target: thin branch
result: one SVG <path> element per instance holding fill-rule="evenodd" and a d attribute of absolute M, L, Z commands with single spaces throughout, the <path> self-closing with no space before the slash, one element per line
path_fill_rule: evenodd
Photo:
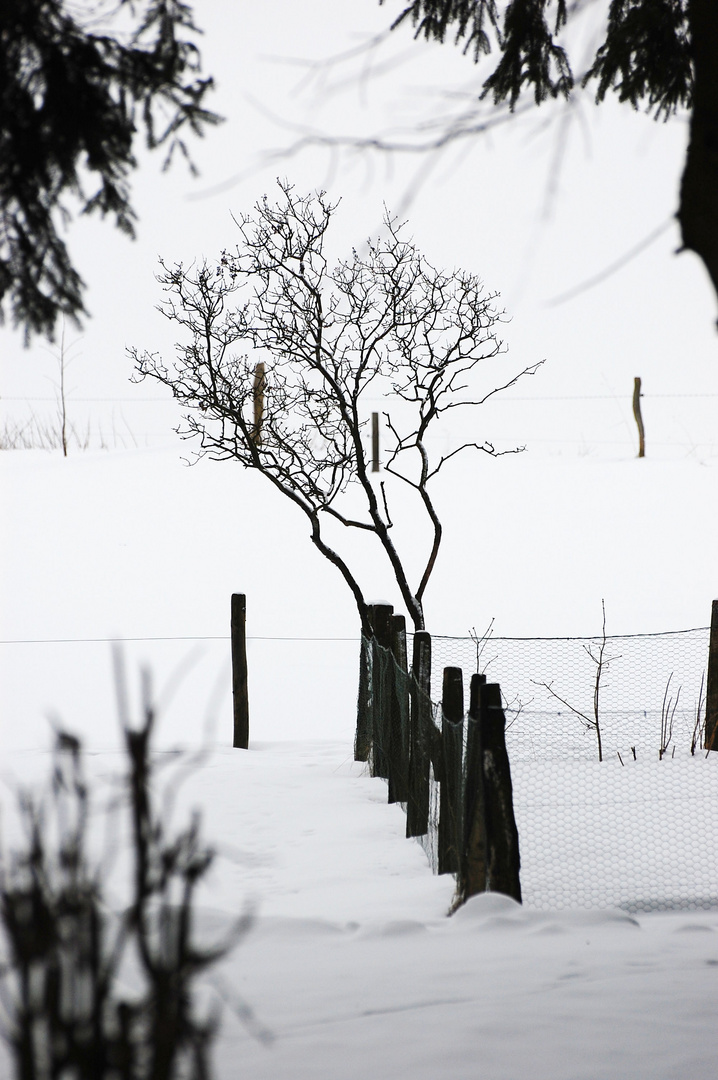
<path fill-rule="evenodd" d="M 382 497 L 387 524 L 389 528 L 393 527 L 393 523 L 389 512 L 387 499 L 385 487 L 385 483 L 382 481 L 380 484 L 381 491 L 382 493 Z"/>

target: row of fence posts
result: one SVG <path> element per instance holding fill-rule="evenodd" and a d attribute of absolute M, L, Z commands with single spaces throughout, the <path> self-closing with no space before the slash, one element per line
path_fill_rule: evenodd
<path fill-rule="evenodd" d="M 247 749 L 249 744 L 249 712 L 247 678 L 246 631 L 246 594 L 231 594 L 231 648 L 233 703 L 233 746 Z M 706 692 L 705 731 L 705 746 L 707 750 L 718 750 L 718 600 L 713 600 L 712 607 Z M 371 609 L 376 640 L 391 652 L 400 669 L 408 673 L 405 620 L 402 616 L 394 615 L 392 605 L 373 605 Z M 422 632 L 415 635 L 412 662 L 412 684 L 417 691 L 410 715 L 417 717 L 423 707 L 419 697 L 430 699 L 431 662 L 430 658 L 431 642 L 428 634 Z M 367 760 L 372 742 L 372 729 L 366 708 L 362 709 L 362 693 L 367 694 L 367 660 L 363 646 L 360 685 L 360 702 L 356 748 L 358 760 Z M 420 748 L 410 746 L 408 750 L 409 760 L 413 749 L 415 757 L 420 754 Z M 411 732 L 412 727 L 407 719 L 405 727 Z M 401 778 L 395 777 L 393 783 L 401 783 Z M 448 690 L 447 704 L 453 692 Z M 400 701 L 396 707 L 402 709 Z M 420 832 L 410 835 L 424 835 Z M 394 801 L 407 801 L 402 798 Z"/>
<path fill-rule="evenodd" d="M 505 740 L 505 721 L 499 685 L 478 674 L 472 676 L 468 716 L 464 714 L 463 674 L 459 667 L 444 668 L 440 727 L 435 723 L 431 698 L 431 638 L 427 632 L 414 632 L 411 671 L 408 666 L 405 617 L 393 614 L 392 605 L 378 604 L 370 606 L 371 639 L 362 638 L 355 759 L 370 762 L 372 774 L 387 780 L 389 801 L 405 804 L 408 837 L 424 837 L 430 830 L 431 774 L 439 787 L 438 813 L 438 873 L 455 873 L 459 901 L 482 891 L 499 891 L 521 901 L 518 834 L 514 817 L 510 769 Z"/>
<path fill-rule="evenodd" d="M 518 834 L 513 811 L 512 788 L 500 687 L 476 673 L 471 679 L 468 715 L 464 716 L 463 671 L 455 667 L 444 668 L 440 728 L 435 724 L 431 693 L 431 638 L 427 632 L 414 632 L 411 669 L 408 664 L 405 617 L 394 614 L 392 605 L 377 604 L 370 607 L 371 639 L 362 637 L 355 759 L 371 762 L 372 774 L 387 779 L 389 801 L 402 803 L 407 809 L 407 837 L 424 837 L 430 830 L 431 773 L 439 786 L 438 872 L 456 874 L 459 901 L 482 891 L 500 891 L 521 901 Z M 246 594 L 231 594 L 231 644 L 233 704 L 233 747 L 249 747 L 249 715 L 246 644 Z M 718 599 L 712 605 L 705 713 L 705 749 L 718 751 Z"/>

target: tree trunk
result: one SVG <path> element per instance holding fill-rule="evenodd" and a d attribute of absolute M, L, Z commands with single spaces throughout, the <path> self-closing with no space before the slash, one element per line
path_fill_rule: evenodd
<path fill-rule="evenodd" d="M 681 186 L 679 216 L 684 248 L 695 252 L 703 260 L 718 295 L 718 4 L 713 0 L 690 0 L 688 9 L 694 68 L 694 87 L 689 146 Z"/>

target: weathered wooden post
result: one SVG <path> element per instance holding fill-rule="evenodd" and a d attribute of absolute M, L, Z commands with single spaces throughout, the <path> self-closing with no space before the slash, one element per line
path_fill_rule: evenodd
<path fill-rule="evenodd" d="M 438 874 L 460 872 L 460 861 L 462 822 L 461 806 L 462 784 L 464 698 L 462 669 L 455 667 L 445 667 L 443 673 L 441 751 L 440 776 L 440 810 L 438 844 Z"/>
<path fill-rule="evenodd" d="M 430 744 L 433 725 L 431 697 L 431 637 L 425 630 L 414 633 L 411 680 L 409 745 L 410 753 L 406 836 L 410 837 L 423 836 L 428 832 L 430 793 Z"/>
<path fill-rule="evenodd" d="M 389 759 L 389 802 L 408 802 L 409 742 L 409 683 L 407 657 L 406 622 L 404 615 L 392 615 L 390 622 L 391 648 L 394 664 L 390 708 Z"/>
<path fill-rule="evenodd" d="M 247 749 L 249 745 L 249 724 L 248 677 L 246 647 L 246 594 L 231 594 L 231 649 L 233 704 L 233 747 Z"/>
<path fill-rule="evenodd" d="M 718 751 L 718 600 L 713 600 L 712 605 L 706 690 L 706 711 L 704 743 L 706 750 Z"/>
<path fill-rule="evenodd" d="M 393 672 L 387 670 L 387 655 L 380 650 L 391 651 L 391 620 L 393 613 L 393 604 L 371 604 L 368 610 L 368 616 L 373 631 L 372 646 L 372 730 L 371 734 L 372 748 L 371 760 L 372 764 L 372 775 L 388 779 L 389 758 L 391 693 L 389 687 L 389 681 Z"/>
<path fill-rule="evenodd" d="M 645 457 L 645 434 L 640 402 L 641 394 L 641 377 L 634 377 L 633 409 L 634 417 L 636 421 L 639 435 L 639 448 L 638 457 L 641 458 Z"/>
<path fill-rule="evenodd" d="M 265 365 L 263 362 L 258 362 L 255 368 L 253 388 L 253 416 L 254 422 L 250 434 L 251 439 L 256 447 L 261 446 L 262 440 L 262 425 L 264 413 L 265 390 L 266 386 Z"/>
<path fill-rule="evenodd" d="M 482 687 L 480 695 L 480 715 L 483 767 L 484 800 L 487 842 L 487 886 L 490 891 L 501 892 L 521 902 L 519 840 L 514 814 L 510 768 L 505 739 L 505 721 L 499 684 L 493 683 Z"/>
<path fill-rule="evenodd" d="M 487 858 L 483 774 L 483 756 L 481 734 L 481 694 L 486 682 L 486 675 L 474 674 L 471 679 L 466 749 L 464 797 L 464 841 L 459 886 L 459 896 L 462 901 L 473 895 L 485 891 L 487 887 Z"/>
<path fill-rule="evenodd" d="M 373 708 L 372 641 L 362 634 L 361 642 L 358 699 L 357 706 L 357 721 L 354 748 L 354 759 L 358 761 L 367 762 L 370 758 L 373 724 L 372 715 Z"/>

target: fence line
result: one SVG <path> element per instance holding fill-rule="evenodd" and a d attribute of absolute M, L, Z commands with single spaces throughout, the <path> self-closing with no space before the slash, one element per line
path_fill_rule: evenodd
<path fill-rule="evenodd" d="M 704 826 L 718 814 L 718 755 L 706 752 L 703 745 L 710 669 L 718 675 L 718 602 L 714 602 L 712 626 L 662 634 L 580 638 L 432 638 L 434 671 L 422 671 L 428 720 L 417 736 L 411 727 L 416 689 L 409 681 L 409 707 L 396 714 L 396 684 L 411 678 L 390 650 L 374 640 L 362 643 L 363 673 L 371 699 L 373 744 L 368 755 L 374 775 L 388 777 L 390 801 L 402 801 L 407 811 L 407 835 L 419 839 L 435 872 L 456 873 L 458 900 L 486 888 L 487 843 L 470 825 L 481 820 L 485 831 L 491 814 L 477 812 L 476 777 L 484 785 L 480 793 L 486 800 L 485 771 L 476 765 L 475 708 L 459 718 L 449 700 L 455 695 L 459 661 L 486 687 L 487 670 L 499 675 L 506 699 L 496 702 L 507 718 L 505 746 L 522 862 L 518 894 L 531 908 L 618 907 L 631 911 L 718 909 L 718 834 Z M 401 731 L 408 712 L 410 754 L 420 762 L 421 805 L 399 799 L 400 786 L 391 778 L 397 729 L 401 746 L 407 742 Z M 548 695 L 548 705 L 517 701 L 517 691 L 529 686 Z M 604 666 L 596 693 L 596 645 L 604 647 Z M 479 867 L 478 882 L 467 886 L 473 853 Z M 601 726 L 603 761 L 598 760 L 595 720 Z M 559 688 L 565 701 L 559 706 L 547 687 Z"/>
<path fill-rule="evenodd" d="M 0 645 L 22 644 L 111 643 L 117 641 L 137 642 L 142 641 L 168 641 L 231 640 L 231 634 L 214 635 L 135 636 L 59 638 L 45 639 L 0 639 Z M 358 643 L 362 640 L 360 636 L 339 637 L 335 636 L 295 636 L 247 635 L 247 640 L 276 641 L 354 642 Z M 524 642 L 569 641 L 581 642 L 598 640 L 595 636 L 528 637 L 494 636 L 486 639 L 493 642 Z M 689 629 L 625 635 L 607 635 L 607 640 L 657 638 L 683 634 L 708 633 L 710 626 Z M 432 635 L 433 642 L 459 642 L 472 643 L 470 647 L 474 648 L 476 639 L 469 636 L 447 635 Z"/>
<path fill-rule="evenodd" d="M 502 685 L 509 726 L 507 737 L 513 754 L 526 756 L 530 745 L 533 758 L 572 757 L 594 757 L 597 715 L 599 732 L 607 741 L 606 752 L 614 756 L 636 745 L 644 755 L 658 748 L 662 716 L 669 710 L 673 728 L 673 744 L 682 739 L 686 746 L 690 745 L 698 714 L 704 714 L 711 628 L 701 627 L 688 630 L 645 635 L 618 635 L 569 638 L 500 638 L 487 635 L 468 638 L 434 638 L 433 653 L 437 668 L 432 679 L 432 694 L 436 700 L 440 694 L 440 667 L 451 665 L 481 672 Z"/>
<path fill-rule="evenodd" d="M 511 776 L 504 735 L 505 721 L 500 688 L 477 673 L 472 676 L 469 712 L 465 716 L 462 670 L 448 666 L 444 671 L 440 706 L 431 701 L 431 637 L 423 631 L 413 635 L 411 672 L 408 667 L 404 616 L 394 616 L 391 605 L 372 605 L 368 612 L 374 636 L 362 639 L 355 758 L 370 763 L 371 774 L 387 780 L 389 801 L 401 803 L 406 813 L 406 836 L 419 839 L 435 872 L 456 876 L 456 903 L 484 890 L 503 892 L 521 901 L 518 837 L 512 806 Z"/>

